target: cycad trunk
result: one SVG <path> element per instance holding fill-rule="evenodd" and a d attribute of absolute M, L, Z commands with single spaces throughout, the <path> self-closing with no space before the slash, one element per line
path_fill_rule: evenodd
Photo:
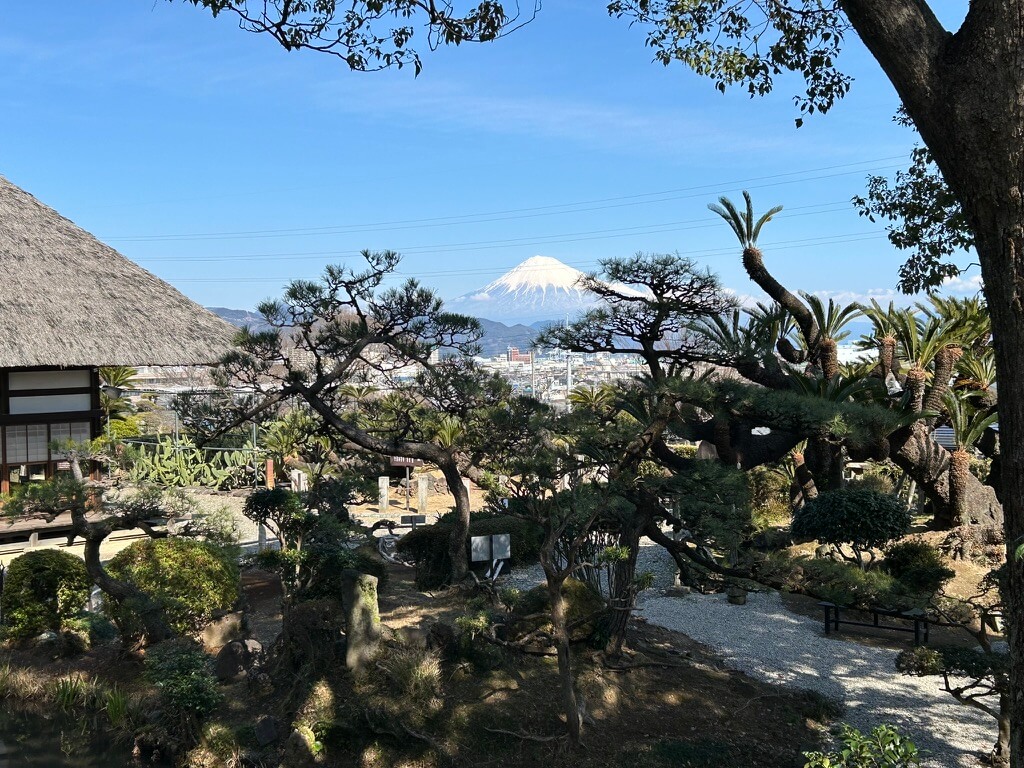
<path fill-rule="evenodd" d="M 951 452 L 949 475 L 950 503 L 948 507 L 948 516 L 936 514 L 936 523 L 941 527 L 951 527 L 970 523 L 967 489 L 971 476 L 970 467 L 971 458 L 969 453 L 960 447 Z"/>
<path fill-rule="evenodd" d="M 908 370 L 906 378 L 906 388 L 909 394 L 910 406 L 912 410 L 918 412 L 923 410 L 926 374 L 925 370 L 916 364 Z"/>
<path fill-rule="evenodd" d="M 839 366 L 837 344 L 835 340 L 830 338 L 825 338 L 821 341 L 819 353 L 823 376 L 828 380 L 839 374 Z"/>

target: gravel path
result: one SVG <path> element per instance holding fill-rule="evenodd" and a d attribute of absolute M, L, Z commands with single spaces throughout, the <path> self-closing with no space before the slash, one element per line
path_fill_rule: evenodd
<path fill-rule="evenodd" d="M 811 689 L 843 703 L 846 709 L 841 719 L 864 731 L 881 724 L 893 724 L 906 732 L 926 755 L 925 765 L 943 768 L 978 766 L 978 755 L 988 753 L 996 737 L 995 721 L 987 715 L 959 704 L 939 688 L 938 678 L 909 678 L 894 671 L 895 650 L 864 646 L 853 641 L 823 637 L 821 622 L 788 611 L 777 594 L 750 594 L 746 606 L 729 605 L 724 595 L 691 594 L 684 597 L 661 597 L 661 591 L 672 583 L 673 565 L 663 549 L 653 546 L 642 547 L 637 570 L 654 572 L 656 587 L 641 594 L 639 616 L 647 621 L 684 634 L 718 652 L 727 665 L 772 683 Z M 539 568 L 516 570 L 510 577 L 515 586 L 526 589 L 544 579 Z"/>

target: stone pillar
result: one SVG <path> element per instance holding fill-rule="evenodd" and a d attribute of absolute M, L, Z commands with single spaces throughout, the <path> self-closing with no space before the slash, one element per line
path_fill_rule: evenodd
<path fill-rule="evenodd" d="M 379 510 L 380 514 L 388 514 L 389 510 L 389 497 L 390 483 L 389 478 L 385 476 L 378 477 L 379 503 Z"/>
<path fill-rule="evenodd" d="M 273 459 L 267 459 L 265 465 L 265 487 L 268 489 L 275 489 L 275 468 Z"/>
<path fill-rule="evenodd" d="M 342 591 L 342 600 L 346 618 L 346 636 L 347 640 L 346 665 L 349 670 L 358 670 L 375 654 L 381 635 L 381 630 L 377 590 L 378 579 L 374 576 L 362 573 L 353 569 L 346 569 L 341 573 Z"/>
<path fill-rule="evenodd" d="M 426 516 L 428 507 L 429 478 L 425 476 L 420 476 L 418 479 L 418 514 Z"/>

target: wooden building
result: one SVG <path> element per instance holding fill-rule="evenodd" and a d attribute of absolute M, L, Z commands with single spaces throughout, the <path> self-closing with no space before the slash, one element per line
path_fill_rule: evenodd
<path fill-rule="evenodd" d="M 48 478 L 67 467 L 50 448 L 51 442 L 72 439 L 80 442 L 100 434 L 99 366 L 172 366 L 213 364 L 229 347 L 235 328 L 219 318 L 0 176 L 0 432 L 0 491 L 9 492 L 12 484 Z"/>

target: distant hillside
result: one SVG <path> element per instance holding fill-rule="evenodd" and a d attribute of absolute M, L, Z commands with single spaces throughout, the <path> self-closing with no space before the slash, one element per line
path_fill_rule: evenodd
<path fill-rule="evenodd" d="M 207 307 L 207 309 L 238 328 L 247 327 L 254 331 L 260 331 L 269 328 L 261 315 L 252 311 L 219 307 Z"/>
<path fill-rule="evenodd" d="M 529 350 L 539 330 L 533 327 L 519 324 L 509 326 L 499 322 L 482 318 L 478 318 L 484 331 L 484 335 L 480 342 L 482 354 L 487 357 L 506 353 L 507 347 L 518 347 L 521 351 Z"/>
<path fill-rule="evenodd" d="M 509 346 L 525 350 L 530 348 L 539 328 L 547 323 L 538 323 L 536 327 L 521 325 L 506 325 L 502 323 L 480 318 L 480 322 L 484 332 L 481 342 L 482 354 L 488 356 L 504 354 Z M 207 307 L 210 311 L 239 328 L 247 326 L 254 331 L 264 330 L 269 327 L 258 313 L 246 310 L 217 307 Z"/>

